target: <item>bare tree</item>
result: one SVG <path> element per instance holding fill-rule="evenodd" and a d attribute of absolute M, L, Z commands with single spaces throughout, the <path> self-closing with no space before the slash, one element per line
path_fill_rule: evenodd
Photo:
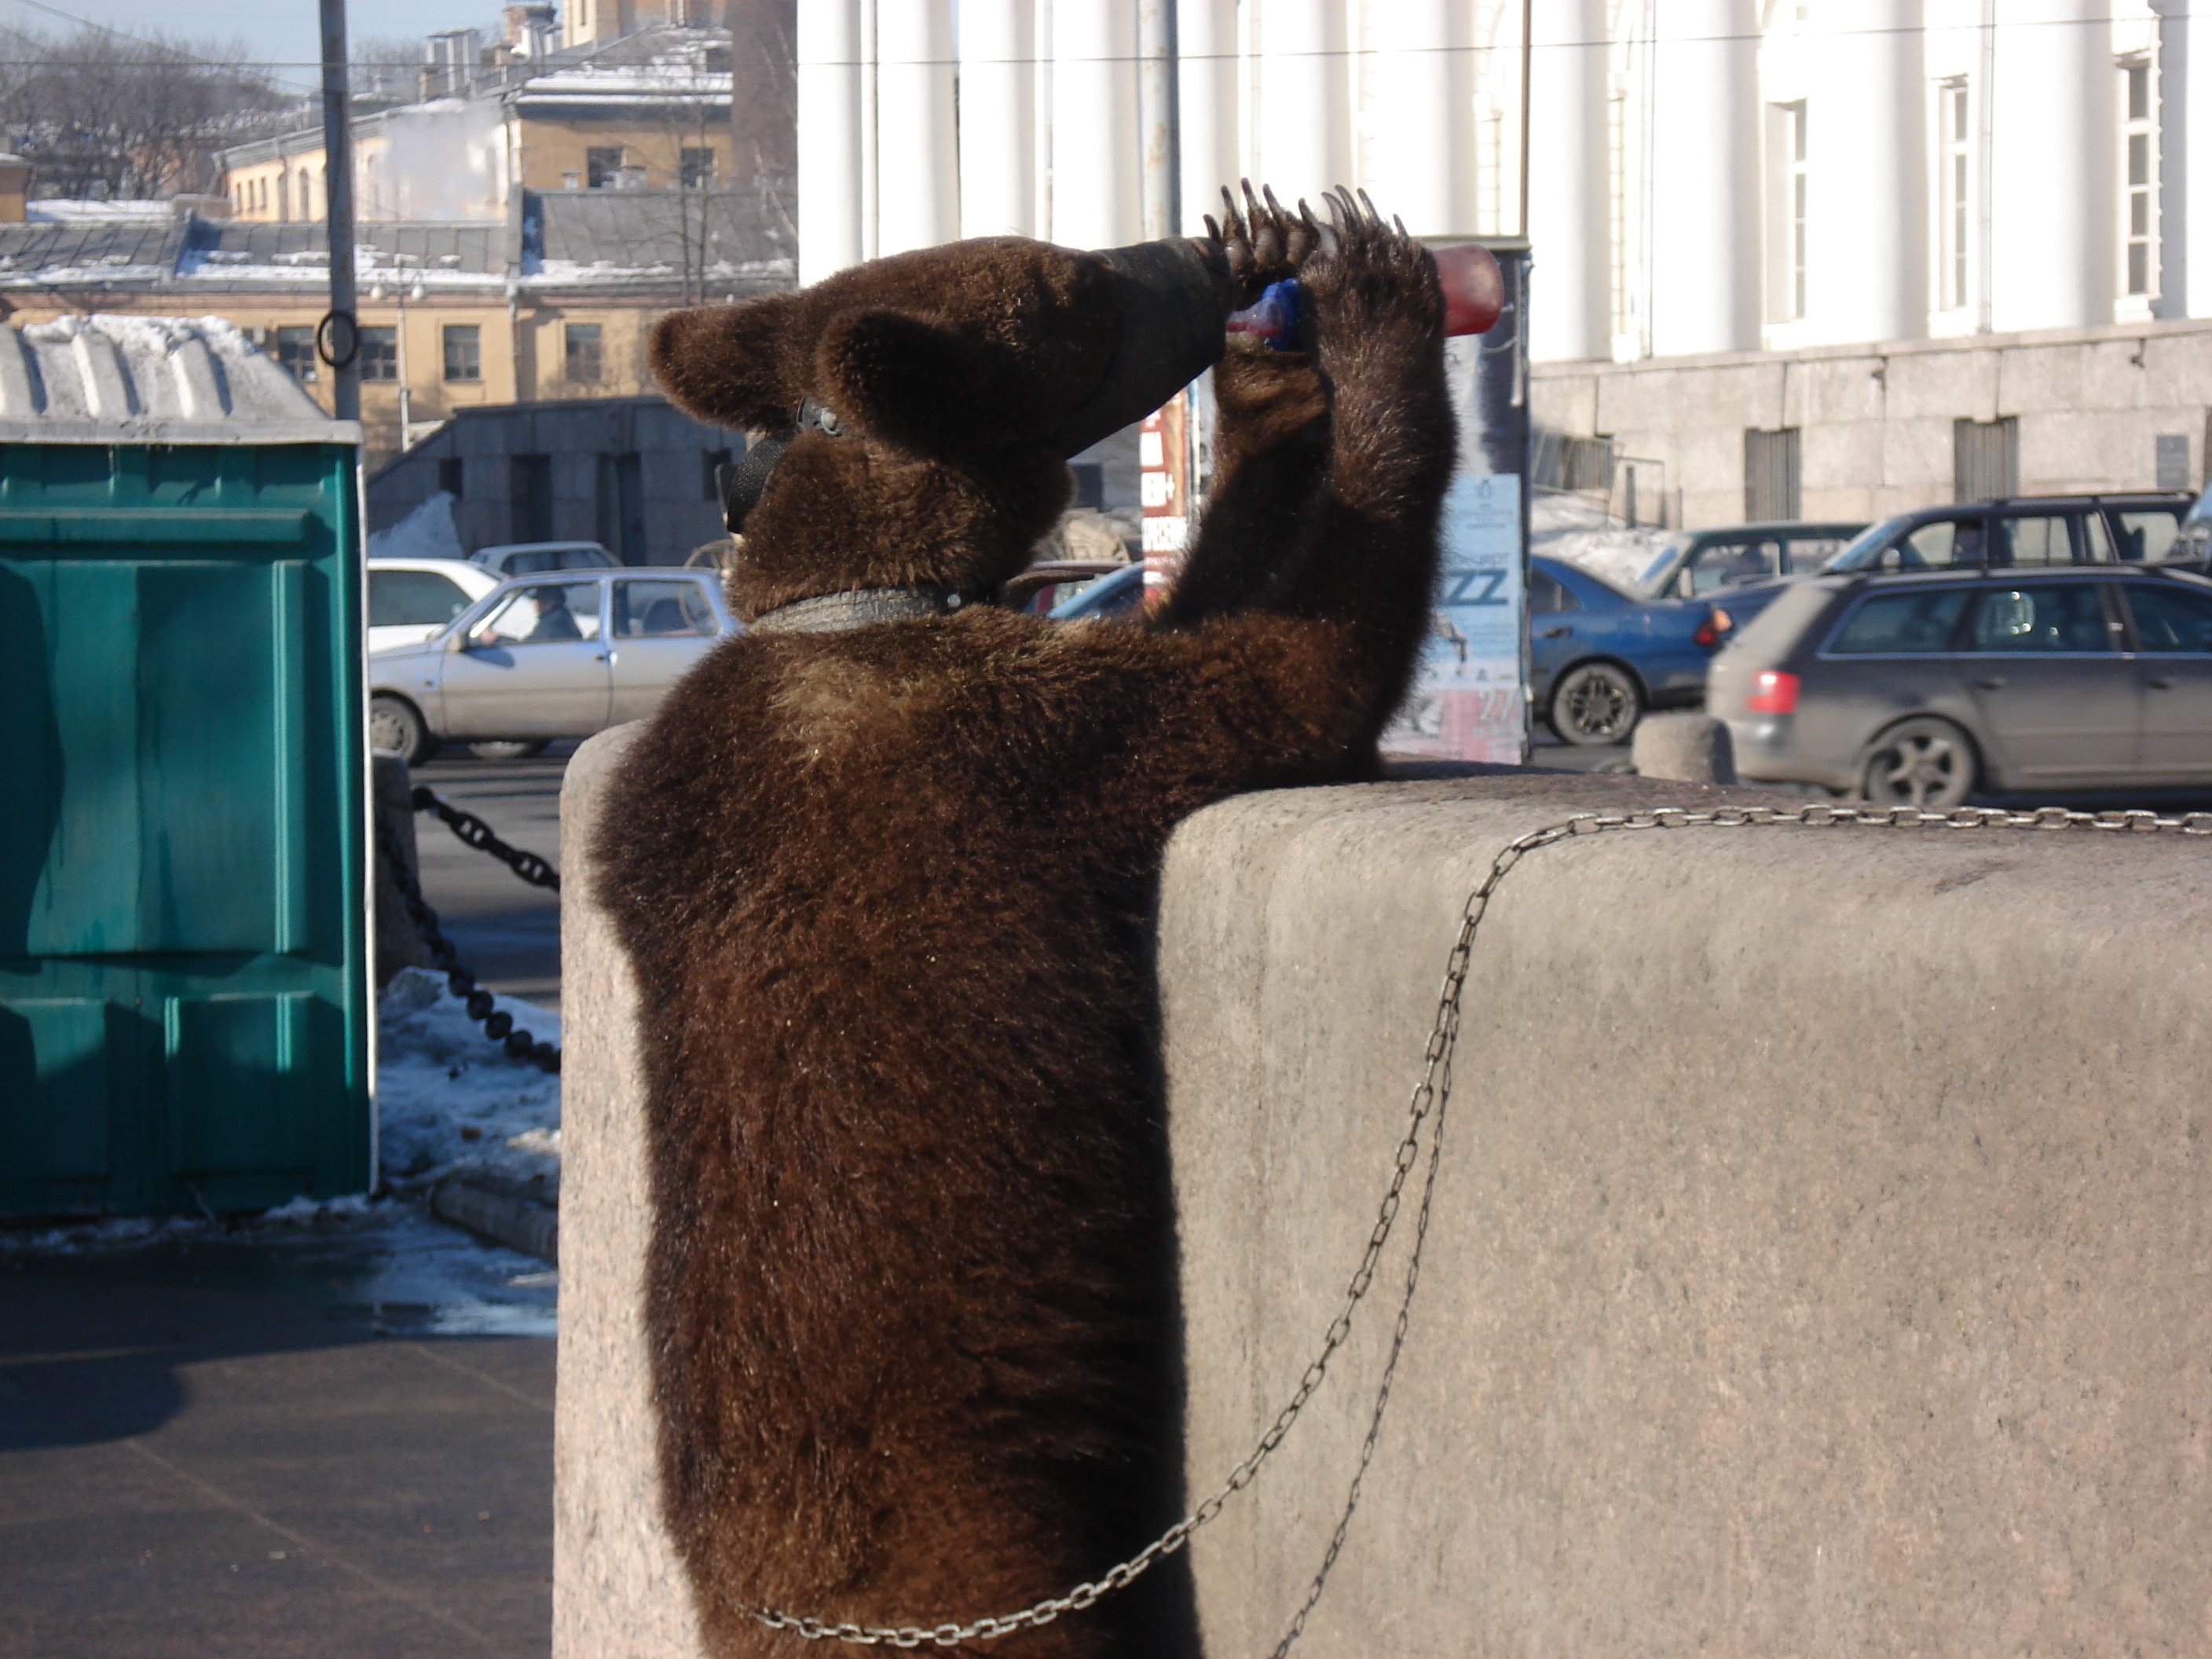
<path fill-rule="evenodd" d="M 11 64 L 0 84 L 0 136 L 32 165 L 31 193 L 35 197 L 131 198 L 216 188 L 218 149 L 253 135 L 270 114 L 290 103 L 241 43 L 198 43 L 155 35 L 138 39 L 89 25 L 59 39 L 19 28 L 0 30 L 0 52 Z"/>

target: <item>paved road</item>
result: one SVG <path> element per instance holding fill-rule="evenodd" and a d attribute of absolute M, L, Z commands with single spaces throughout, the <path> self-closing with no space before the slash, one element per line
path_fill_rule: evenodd
<path fill-rule="evenodd" d="M 435 817 L 418 814 L 416 832 L 422 889 L 462 957 L 491 989 L 557 1007 L 560 997 L 558 895 L 526 884 L 500 862 L 461 842 Z M 558 802 L 562 777 L 575 744 L 563 741 L 530 762 L 494 763 L 474 759 L 457 748 L 414 770 L 412 778 L 459 807 L 483 817 L 512 844 L 561 865 Z"/>
<path fill-rule="evenodd" d="M 141 1246 L 56 1255 L 0 1239 L 0 1659 L 451 1659 L 453 1655 L 539 1659 L 550 1650 L 554 1346 L 550 1336 L 455 1334 L 550 1329 L 554 1291 L 541 1262 L 477 1244 L 402 1207 L 373 1223 L 325 1230 L 262 1225 Z"/>

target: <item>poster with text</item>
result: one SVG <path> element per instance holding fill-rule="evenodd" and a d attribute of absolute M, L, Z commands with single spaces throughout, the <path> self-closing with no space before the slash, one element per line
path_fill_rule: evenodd
<path fill-rule="evenodd" d="M 1460 473 L 1446 498 L 1443 529 L 1443 573 L 1437 605 L 1412 693 L 1398 720 L 1383 735 L 1382 748 L 1392 754 L 1516 764 L 1525 759 L 1526 729 L 1522 646 L 1524 606 L 1520 478 L 1517 475 Z"/>

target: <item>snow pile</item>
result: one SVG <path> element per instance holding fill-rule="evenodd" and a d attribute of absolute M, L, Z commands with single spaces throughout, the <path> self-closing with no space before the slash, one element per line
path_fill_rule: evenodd
<path fill-rule="evenodd" d="M 385 1178 L 400 1193 L 425 1190 L 451 1175 L 489 1175 L 544 1188 L 550 1200 L 556 1193 L 560 1161 L 560 1079 L 508 1056 L 483 1031 L 437 973 L 410 968 L 396 975 L 383 994 L 379 1012 L 379 1095 L 380 1162 Z M 495 1003 L 534 1037 L 559 1044 L 559 1014 L 516 999 L 495 996 Z"/>
<path fill-rule="evenodd" d="M 1674 532 L 1651 526 L 1630 528 L 1588 500 L 1575 495 L 1538 493 L 1530 503 L 1530 552 L 1567 562 L 1626 591 L 1635 592 L 1638 579 Z"/>
<path fill-rule="evenodd" d="M 447 491 L 434 491 L 398 523 L 368 536 L 367 546 L 368 558 L 441 558 L 459 560 L 466 557 L 453 517 L 454 496 Z"/>
<path fill-rule="evenodd" d="M 27 204 L 26 217 L 28 222 L 67 224 L 166 223 L 176 216 L 176 210 L 167 199 L 117 199 L 102 201 L 66 198 L 40 198 Z"/>

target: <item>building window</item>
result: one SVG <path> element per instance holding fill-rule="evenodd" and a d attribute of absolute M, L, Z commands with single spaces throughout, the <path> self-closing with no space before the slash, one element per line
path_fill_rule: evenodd
<path fill-rule="evenodd" d="M 2008 497 L 2018 493 L 2018 418 L 2008 416 L 1989 422 L 1960 419 L 1954 421 L 1954 500 L 1964 502 Z"/>
<path fill-rule="evenodd" d="M 681 185 L 685 188 L 702 189 L 711 187 L 716 176 L 715 155 L 712 149 L 684 147 L 681 149 L 679 175 Z"/>
<path fill-rule="evenodd" d="M 2151 67 L 2147 60 L 2124 61 L 2119 67 L 2123 116 L 2123 293 L 2130 296 L 2149 296 L 2155 293 L 2156 188 L 2155 123 Z"/>
<path fill-rule="evenodd" d="M 1609 283 L 1611 299 L 1611 331 L 1618 337 L 1630 331 L 1628 286 L 1627 228 L 1628 161 L 1627 143 L 1627 100 L 1626 93 L 1614 92 L 1607 99 Z"/>
<path fill-rule="evenodd" d="M 398 380 L 398 353 L 396 328 L 389 325 L 360 327 L 358 359 L 360 379 L 364 382 L 376 381 L 394 382 Z"/>
<path fill-rule="evenodd" d="M 615 188 L 617 185 L 623 163 L 623 151 L 621 146 L 588 148 L 586 153 L 586 185 L 592 189 Z"/>
<path fill-rule="evenodd" d="M 478 381 L 481 378 L 480 335 L 478 325 L 447 325 L 442 329 L 443 360 L 443 378 L 448 381 Z"/>
<path fill-rule="evenodd" d="M 1746 429 L 1744 435 L 1744 492 L 1746 520 L 1752 523 L 1793 520 L 1802 516 L 1802 429 L 1785 428 L 1773 430 Z"/>
<path fill-rule="evenodd" d="M 596 384 L 602 379 L 602 325 L 592 324 L 569 324 L 564 325 L 565 378 L 571 382 Z"/>
<path fill-rule="evenodd" d="M 318 362 L 315 352 L 313 326 L 280 326 L 275 330 L 276 355 L 278 364 L 302 383 L 312 383 L 318 379 Z"/>
<path fill-rule="evenodd" d="M 1802 101 L 1767 106 L 1765 139 L 1765 311 L 1770 324 L 1799 320 L 1806 315 L 1808 292 L 1808 247 L 1809 193 L 1808 167 L 1807 104 Z"/>
<path fill-rule="evenodd" d="M 464 462 L 461 457 L 445 457 L 437 460 L 437 486 L 439 490 L 458 500 L 464 495 Z"/>
<path fill-rule="evenodd" d="M 1803 319 L 1807 311 L 1808 238 L 1807 106 L 1802 101 L 1785 109 L 1788 167 L 1789 258 L 1790 303 L 1788 315 L 1793 319 Z"/>
<path fill-rule="evenodd" d="M 1969 267 L 1972 215 L 1971 131 L 1968 88 L 1962 79 L 1941 83 L 1938 88 L 1939 156 L 1938 202 L 1939 307 L 1954 310 L 1970 304 Z"/>

